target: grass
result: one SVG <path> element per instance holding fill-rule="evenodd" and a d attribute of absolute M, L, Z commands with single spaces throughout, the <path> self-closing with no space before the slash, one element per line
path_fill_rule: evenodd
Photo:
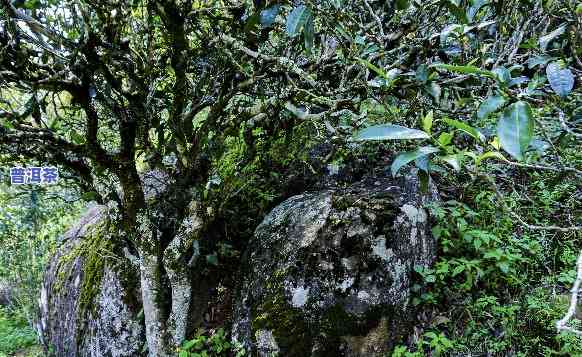
<path fill-rule="evenodd" d="M 9 313 L 7 310 L 0 307 L 0 357 L 38 357 L 42 356 L 42 350 L 38 344 L 36 332 L 29 326 L 25 319 L 15 314 Z"/>

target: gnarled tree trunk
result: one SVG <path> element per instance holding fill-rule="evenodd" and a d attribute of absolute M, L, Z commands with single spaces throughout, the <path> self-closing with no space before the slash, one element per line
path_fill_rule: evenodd
<path fill-rule="evenodd" d="M 203 232 L 207 218 L 204 214 L 198 202 L 192 200 L 186 215 L 183 219 L 174 236 L 166 246 L 162 247 L 163 240 L 161 234 L 147 215 L 140 215 L 137 224 L 140 235 L 137 243 L 139 247 L 138 251 L 141 276 L 141 285 L 147 342 L 150 356 L 169 356 L 186 339 L 189 325 L 192 295 L 192 267 L 199 256 L 199 244 L 198 240 Z M 163 298 L 163 272 L 166 273 L 170 284 L 171 300 L 169 308 Z"/>

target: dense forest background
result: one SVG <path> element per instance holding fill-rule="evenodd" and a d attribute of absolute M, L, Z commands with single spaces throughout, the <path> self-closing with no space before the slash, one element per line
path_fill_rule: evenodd
<path fill-rule="evenodd" d="M 412 303 L 418 310 L 411 338 L 394 348 L 391 356 L 517 356 L 582 355 L 582 325 L 572 289 L 582 278 L 582 204 L 582 4 L 576 0 L 488 0 L 376 1 L 112 0 L 95 2 L 80 0 L 0 0 L 0 163 L 3 169 L 0 185 L 0 356 L 44 356 L 36 335 L 39 291 L 45 269 L 67 228 L 93 205 L 107 205 L 126 257 L 140 262 L 144 319 L 151 327 L 144 350 L 152 355 L 244 355 L 229 339 L 229 322 L 189 335 L 180 308 L 190 303 L 189 284 L 191 274 L 211 273 L 227 287 L 254 230 L 270 209 L 292 195 L 332 184 L 340 186 L 367 176 L 397 176 L 414 166 L 424 184 L 433 183 L 440 193 L 440 201 L 431 205 L 432 232 L 438 243 L 438 258 L 432 269 L 418 269 Z M 10 185 L 10 167 L 57 165 L 60 175 L 57 185 Z M 152 198 L 142 174 L 156 171 L 162 193 Z M 161 304 L 161 286 L 183 297 Z M 97 246 L 95 253 L 103 257 L 117 248 Z"/>

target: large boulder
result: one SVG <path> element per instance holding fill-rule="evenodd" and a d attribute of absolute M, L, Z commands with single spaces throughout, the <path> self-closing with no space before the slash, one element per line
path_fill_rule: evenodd
<path fill-rule="evenodd" d="M 119 253 L 119 246 L 108 230 L 109 226 L 105 206 L 95 206 L 73 227 L 65 234 L 57 251 L 49 263 L 41 289 L 40 306 L 40 316 L 38 327 L 42 341 L 51 356 L 65 357 L 140 356 L 144 339 L 143 321 L 139 318 L 140 302 L 138 273 L 135 267 Z"/>
<path fill-rule="evenodd" d="M 410 175 L 405 179 L 397 181 L 386 178 L 377 178 L 365 180 L 346 189 L 331 189 L 315 193 L 308 193 L 290 198 L 274 209 L 257 228 L 243 263 L 241 282 L 234 305 L 233 328 L 233 339 L 260 356 L 384 356 L 398 339 L 408 334 L 411 310 L 409 302 L 412 273 L 415 266 L 429 267 L 435 258 L 435 244 L 429 232 L 427 212 L 423 207 L 435 194 L 420 194 L 418 179 Z"/>

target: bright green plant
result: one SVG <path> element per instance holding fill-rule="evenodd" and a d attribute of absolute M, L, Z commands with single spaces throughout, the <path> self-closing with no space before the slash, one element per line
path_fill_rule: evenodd
<path fill-rule="evenodd" d="M 205 331 L 199 330 L 194 338 L 183 343 L 178 352 L 179 357 L 207 357 L 230 356 L 241 357 L 246 356 L 246 351 L 241 345 L 234 345 L 228 341 L 225 331 L 222 327 L 216 330 L 211 330 L 209 335 L 205 334 Z"/>
<path fill-rule="evenodd" d="M 40 356 L 40 352 L 37 346 L 37 339 L 36 332 L 29 326 L 25 317 L 14 312 L 10 312 L 5 309 L 0 307 L 0 357 L 11 356 L 18 352 L 27 357 Z M 23 351 L 27 351 L 26 355 Z"/>

